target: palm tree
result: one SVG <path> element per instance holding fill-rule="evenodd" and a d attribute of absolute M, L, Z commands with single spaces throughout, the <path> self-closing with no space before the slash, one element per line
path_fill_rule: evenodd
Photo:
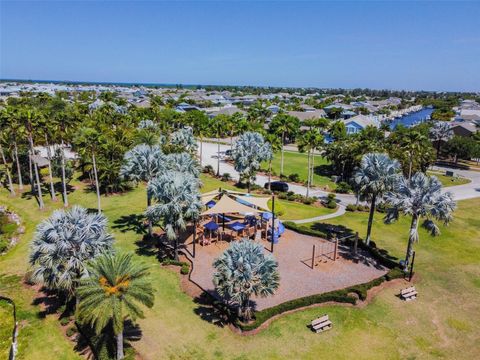
<path fill-rule="evenodd" d="M 190 115 L 192 117 L 192 121 L 193 131 L 194 135 L 200 139 L 199 156 L 200 166 L 202 166 L 203 148 L 203 141 L 204 137 L 208 135 L 210 131 L 210 120 L 207 115 L 203 112 L 197 111 L 192 111 Z"/>
<path fill-rule="evenodd" d="M 363 156 L 360 167 L 356 171 L 354 174 L 353 179 L 359 190 L 363 194 L 370 197 L 370 210 L 367 228 L 366 244 L 369 245 L 371 238 L 371 232 L 377 199 L 383 196 L 385 192 L 391 189 L 397 177 L 400 166 L 397 160 L 390 159 L 386 154 L 376 153 L 370 153 Z"/>
<path fill-rule="evenodd" d="M 220 138 L 223 138 L 227 131 L 227 127 L 230 120 L 229 116 L 224 114 L 220 114 L 216 116 L 211 120 L 210 129 L 210 135 L 217 138 L 217 170 L 216 175 L 220 177 Z"/>
<path fill-rule="evenodd" d="M 256 173 L 259 169 L 262 161 L 268 160 L 272 155 L 272 150 L 270 144 L 266 143 L 262 135 L 255 132 L 246 132 L 240 136 L 234 144 L 232 151 L 232 157 L 234 160 L 234 166 L 236 171 L 240 174 L 241 178 L 247 181 L 248 192 L 250 193 L 251 181 L 254 180 Z"/>
<path fill-rule="evenodd" d="M 1 138 L 0 141 L 0 155 L 2 159 L 5 169 L 9 186 L 9 188 L 11 196 L 15 196 L 16 194 L 14 189 L 9 167 L 7 162 L 5 156 L 1 142 Z"/>
<path fill-rule="evenodd" d="M 112 251 L 113 238 L 107 231 L 107 218 L 101 214 L 89 214 L 86 209 L 75 205 L 71 210 L 57 210 L 47 219 L 41 222 L 37 227 L 36 233 L 30 249 L 30 264 L 33 268 L 32 278 L 35 282 L 40 283 L 50 289 L 66 292 L 69 296 L 73 296 L 78 279 L 87 276 L 86 262 L 98 256 L 103 253 Z"/>
<path fill-rule="evenodd" d="M 252 295 L 257 296 L 266 297 L 274 294 L 278 288 L 280 279 L 278 269 L 278 263 L 271 254 L 265 254 L 263 246 L 247 239 L 240 240 L 242 241 L 232 243 L 219 258 L 215 259 L 213 266 L 215 270 L 213 277 L 213 282 L 218 293 L 228 301 L 237 305 L 239 310 L 239 316 L 246 321 L 250 320 L 252 316 L 252 309 L 250 301 Z"/>
<path fill-rule="evenodd" d="M 199 164 L 189 153 L 183 152 L 181 153 L 172 153 L 167 155 L 165 159 L 165 167 L 170 171 L 174 171 L 193 174 L 192 175 L 198 179 L 200 172 Z"/>
<path fill-rule="evenodd" d="M 148 182 L 165 170 L 165 164 L 166 158 L 162 151 L 161 147 L 157 145 L 152 146 L 144 144 L 136 146 L 124 155 L 124 164 L 120 170 L 120 177 L 136 182 L 145 181 L 143 182 Z M 151 199 L 150 194 L 147 190 L 147 207 L 151 205 Z M 150 220 L 148 226 L 149 235 L 151 236 L 152 232 L 152 224 Z"/>
<path fill-rule="evenodd" d="M 309 197 L 309 193 L 310 187 L 312 183 L 313 177 L 311 173 L 313 172 L 313 159 L 311 160 L 315 155 L 314 153 L 315 149 L 319 148 L 323 142 L 323 136 L 318 128 L 313 128 L 306 131 L 300 139 L 298 146 L 301 153 L 307 151 L 308 162 L 307 167 L 307 187 L 306 196 Z"/>
<path fill-rule="evenodd" d="M 149 207 L 145 214 L 148 219 L 153 222 L 161 221 L 167 237 L 170 241 L 174 241 L 174 251 L 175 259 L 178 260 L 178 236 L 180 230 L 186 230 L 186 221 L 198 218 L 202 205 L 200 198 L 199 187 L 200 183 L 198 179 L 190 173 L 186 173 L 175 171 L 168 171 L 151 180 L 148 185 L 147 189 L 149 196 L 157 202 Z"/>
<path fill-rule="evenodd" d="M 81 280 L 77 290 L 80 300 L 78 309 L 79 319 L 93 324 L 97 333 L 101 332 L 108 324 L 112 325 L 117 347 L 116 359 L 124 359 L 123 340 L 124 322 L 128 317 L 134 321 L 138 318 L 145 318 L 139 303 L 151 308 L 154 302 L 154 291 L 149 277 L 148 267 L 132 260 L 132 254 L 105 254 L 92 262 L 88 267 L 89 276 Z"/>
<path fill-rule="evenodd" d="M 442 186 L 439 180 L 434 176 L 428 176 L 419 172 L 414 175 L 409 181 L 402 176 L 395 183 L 392 191 L 387 192 L 385 197 L 387 201 L 391 206 L 385 219 L 388 224 L 398 219 L 400 213 L 411 216 L 412 218 L 409 235 L 408 244 L 405 260 L 404 269 L 407 271 L 410 259 L 413 253 L 413 244 L 419 241 L 418 226 L 418 222 L 422 217 L 426 219 L 424 226 L 430 231 L 433 236 L 439 235 L 440 231 L 433 219 L 443 221 L 446 225 L 451 219 L 456 206 L 451 193 L 441 193 Z"/>
<path fill-rule="evenodd" d="M 77 133 L 74 141 L 76 145 L 81 151 L 86 152 L 90 154 L 92 160 L 96 191 L 97 199 L 97 205 L 98 213 L 101 213 L 101 205 L 100 190 L 98 174 L 97 170 L 96 157 L 96 153 L 100 144 L 100 134 L 95 128 L 91 127 L 81 127 Z"/>
<path fill-rule="evenodd" d="M 268 188 L 270 191 L 271 187 L 271 182 L 272 164 L 274 153 L 279 151 L 280 150 L 282 146 L 280 138 L 275 134 L 270 133 L 266 133 L 268 134 L 265 134 L 265 140 L 269 145 L 270 143 L 271 151 L 266 153 L 266 155 L 267 155 L 265 160 L 268 161 L 269 165 L 268 170 Z"/>
<path fill-rule="evenodd" d="M 33 155 L 35 155 L 34 145 L 33 138 L 33 129 L 37 127 L 41 121 L 41 114 L 34 110 L 29 108 L 23 108 L 20 113 L 20 118 L 22 122 L 26 129 L 30 150 L 30 155 L 29 157 L 33 167 L 35 175 L 35 180 L 37 189 L 36 193 L 38 197 L 39 206 L 40 210 L 44 208 L 44 205 L 42 193 L 39 173 L 38 166 L 36 162 L 32 160 Z M 34 181 L 31 178 L 32 190 Z"/>
<path fill-rule="evenodd" d="M 294 136 L 298 131 L 300 126 L 298 118 L 282 113 L 275 116 L 271 122 L 269 127 L 271 131 L 281 136 L 281 141 L 282 145 L 281 152 L 281 161 L 280 174 L 283 175 L 284 171 L 284 148 L 286 136 L 290 137 Z"/>
<path fill-rule="evenodd" d="M 2 132 L 10 138 L 13 143 L 14 151 L 14 159 L 16 164 L 18 181 L 20 193 L 23 191 L 23 181 L 21 169 L 20 162 L 18 154 L 18 139 L 24 135 L 24 128 L 18 120 L 17 115 L 18 111 L 14 108 L 8 105 L 4 110 L 3 108 L 0 116 Z"/>
<path fill-rule="evenodd" d="M 436 121 L 432 127 L 429 134 L 432 141 L 436 142 L 436 157 L 438 161 L 438 159 L 442 142 L 445 142 L 449 140 L 453 137 L 453 130 L 448 122 L 440 121 Z"/>
<path fill-rule="evenodd" d="M 187 152 L 193 154 L 195 154 L 197 150 L 197 145 L 196 140 L 193 134 L 192 128 L 188 127 L 179 129 L 171 134 L 171 138 L 170 140 L 171 144 L 180 150 L 179 152 Z"/>

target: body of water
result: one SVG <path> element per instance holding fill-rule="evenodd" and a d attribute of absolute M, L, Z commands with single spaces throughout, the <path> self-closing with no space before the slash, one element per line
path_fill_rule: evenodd
<path fill-rule="evenodd" d="M 390 122 L 390 129 L 394 129 L 400 124 L 406 127 L 410 127 L 417 124 L 425 121 L 429 119 L 431 115 L 434 110 L 433 108 L 425 108 L 421 110 L 416 112 L 414 112 L 409 114 L 395 119 Z"/>

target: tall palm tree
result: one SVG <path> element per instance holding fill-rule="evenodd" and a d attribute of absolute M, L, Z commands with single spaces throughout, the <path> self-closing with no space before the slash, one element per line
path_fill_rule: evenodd
<path fill-rule="evenodd" d="M 0 155 L 2 159 L 3 165 L 4 163 L 5 171 L 7 176 L 7 180 L 9 185 L 9 189 L 11 196 L 15 196 L 16 194 L 13 185 L 12 178 L 10 172 L 9 166 L 6 160 L 5 155 L 3 149 L 3 147 L 1 143 L 1 138 L 0 141 Z"/>
<path fill-rule="evenodd" d="M 101 214 L 89 214 L 87 210 L 75 205 L 71 210 L 57 210 L 47 219 L 41 222 L 37 227 L 35 236 L 30 248 L 30 264 L 33 268 L 32 279 L 50 289 L 66 292 L 70 296 L 74 296 L 77 280 L 87 275 L 86 262 L 98 256 L 103 253 L 112 251 L 113 245 L 113 238 L 107 231 L 107 218 Z"/>
<path fill-rule="evenodd" d="M 165 162 L 166 158 L 162 151 L 161 147 L 157 145 L 152 146 L 144 144 L 136 146 L 124 155 L 124 163 L 120 170 L 120 177 L 137 182 L 143 181 L 147 183 L 162 172 L 165 168 Z M 147 207 L 151 205 L 151 195 L 147 190 Z M 150 237 L 152 233 L 152 224 L 149 220 L 148 227 Z"/>
<path fill-rule="evenodd" d="M 200 198 L 199 187 L 200 183 L 198 179 L 190 173 L 186 173 L 175 171 L 168 171 L 156 177 L 149 182 L 147 190 L 151 198 L 155 200 L 155 204 L 149 207 L 145 213 L 147 218 L 153 222 L 161 221 L 167 237 L 170 241 L 174 241 L 174 251 L 175 259 L 178 260 L 178 241 L 179 231 L 185 230 L 187 221 L 198 218 L 202 205 Z"/>
<path fill-rule="evenodd" d="M 191 117 L 193 117 L 192 121 L 193 131 L 194 135 L 200 139 L 199 152 L 199 158 L 200 166 L 202 166 L 203 148 L 203 141 L 204 137 L 209 135 L 210 129 L 210 125 L 211 121 L 205 113 L 198 111 L 192 111 Z"/>
<path fill-rule="evenodd" d="M 230 116 L 223 114 L 219 114 L 212 119 L 210 123 L 210 134 L 212 137 L 216 137 L 217 141 L 217 170 L 216 175 L 219 176 L 220 174 L 220 139 L 224 137 L 227 132 L 227 127 L 229 122 Z"/>
<path fill-rule="evenodd" d="M 92 127 L 83 127 L 78 130 L 74 141 L 78 149 L 82 151 L 90 154 L 92 160 L 95 183 L 96 192 L 97 198 L 97 205 L 98 213 L 101 213 L 101 206 L 100 189 L 99 182 L 96 159 L 96 154 L 100 145 L 101 139 L 100 133 L 96 129 Z"/>
<path fill-rule="evenodd" d="M 432 235 L 437 235 L 441 232 L 432 219 L 443 221 L 446 225 L 451 219 L 456 206 L 451 193 L 441 193 L 442 186 L 439 180 L 434 176 L 428 176 L 422 173 L 417 173 L 409 180 L 402 177 L 396 181 L 392 191 L 387 192 L 385 196 L 386 200 L 391 206 L 385 219 L 388 224 L 398 219 L 400 213 L 411 216 L 412 218 L 410 229 L 407 250 L 403 269 L 407 270 L 413 251 L 413 244 L 419 241 L 418 227 L 420 218 L 426 218 L 424 225 L 430 231 Z"/>
<path fill-rule="evenodd" d="M 436 159 L 438 160 L 439 155 L 442 142 L 445 142 L 449 140 L 453 137 L 453 130 L 448 122 L 440 121 L 436 121 L 432 127 L 429 134 L 432 141 L 436 142 Z"/>
<path fill-rule="evenodd" d="M 282 113 L 274 117 L 271 122 L 269 127 L 271 131 L 281 136 L 281 141 L 282 145 L 281 152 L 281 159 L 280 174 L 283 175 L 284 173 L 284 149 L 286 137 L 290 137 L 294 136 L 299 131 L 300 126 L 298 118 Z"/>
<path fill-rule="evenodd" d="M 306 196 L 309 197 L 309 192 L 312 182 L 313 177 L 311 173 L 313 172 L 313 163 L 312 159 L 315 155 L 314 153 L 315 149 L 319 148 L 323 142 L 323 136 L 318 128 L 313 128 L 306 131 L 302 136 L 299 141 L 298 147 L 300 152 L 307 152 L 308 161 L 307 162 L 307 187 Z"/>
<path fill-rule="evenodd" d="M 18 110 L 12 106 L 8 106 L 1 110 L 0 117 L 2 133 L 6 134 L 10 139 L 13 144 L 14 149 L 13 154 L 16 165 L 19 188 L 20 192 L 22 192 L 24 187 L 23 184 L 23 180 L 18 152 L 18 142 L 24 135 L 24 128 L 18 118 Z"/>
<path fill-rule="evenodd" d="M 252 308 L 250 300 L 253 295 L 256 296 L 265 297 L 273 295 L 278 288 L 280 279 L 277 262 L 271 254 L 266 254 L 262 245 L 246 239 L 240 241 L 232 243 L 224 253 L 214 261 L 213 266 L 215 270 L 213 277 L 213 282 L 218 293 L 228 301 L 237 305 L 240 317 L 247 321 L 251 320 L 252 314 Z"/>
<path fill-rule="evenodd" d="M 265 139 L 265 140 L 269 145 L 270 143 L 271 151 L 266 153 L 266 158 L 265 160 L 269 162 L 268 169 L 268 188 L 270 191 L 271 187 L 271 180 L 272 166 L 272 162 L 274 157 L 274 153 L 279 152 L 282 146 L 280 138 L 275 134 L 270 133 L 268 133 L 264 135 Z"/>
<path fill-rule="evenodd" d="M 154 292 L 149 276 L 148 267 L 132 260 L 132 254 L 105 254 L 92 262 L 88 267 L 89 276 L 81 280 L 77 290 L 80 300 L 78 309 L 79 319 L 93 324 L 98 334 L 111 322 L 116 339 L 116 358 L 119 360 L 124 358 L 123 341 L 124 322 L 128 317 L 134 321 L 138 318 L 145 318 L 139 303 L 151 308 L 154 302 Z"/>
<path fill-rule="evenodd" d="M 195 154 L 197 150 L 197 143 L 195 138 L 193 134 L 192 128 L 186 127 L 178 130 L 172 133 L 170 140 L 171 144 L 180 149 L 180 153 L 184 151 L 193 154 Z"/>
<path fill-rule="evenodd" d="M 370 198 L 370 210 L 367 228 L 366 244 L 369 245 L 371 238 L 371 232 L 377 199 L 383 196 L 388 191 L 391 189 L 397 177 L 400 166 L 397 160 L 390 159 L 386 154 L 376 153 L 370 153 L 363 156 L 360 167 L 358 168 L 353 177 L 354 182 L 358 185 L 359 191 Z"/>
<path fill-rule="evenodd" d="M 181 153 L 172 153 L 167 155 L 165 159 L 165 168 L 169 171 L 174 171 L 193 174 L 192 175 L 198 179 L 200 172 L 199 164 L 189 153 L 183 152 Z"/>
<path fill-rule="evenodd" d="M 31 159 L 35 154 L 33 137 L 34 135 L 34 129 L 42 122 L 42 117 L 40 113 L 30 108 L 22 108 L 19 115 L 22 122 L 26 129 L 30 150 L 30 155 L 29 157 L 35 174 L 36 192 L 38 198 L 39 208 L 43 210 L 44 205 L 41 187 L 39 171 L 38 166 L 36 162 Z M 33 178 L 31 182 L 33 187 Z"/>
<path fill-rule="evenodd" d="M 240 174 L 242 180 L 246 180 L 249 194 L 250 193 L 251 183 L 254 179 L 256 174 L 260 167 L 262 161 L 268 160 L 272 155 L 272 149 L 270 144 L 266 143 L 262 135 L 255 132 L 246 132 L 240 136 L 234 144 L 232 152 L 232 156 L 234 163 L 235 170 Z"/>

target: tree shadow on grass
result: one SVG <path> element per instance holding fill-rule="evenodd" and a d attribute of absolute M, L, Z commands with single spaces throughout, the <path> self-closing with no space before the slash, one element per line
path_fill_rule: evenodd
<path fill-rule="evenodd" d="M 311 227 L 312 230 L 318 231 L 322 233 L 325 237 L 325 238 L 330 239 L 334 237 L 335 236 L 338 238 L 354 235 L 354 231 L 351 229 L 343 225 L 336 225 L 325 223 L 319 222 L 315 222 Z"/>
<path fill-rule="evenodd" d="M 47 289 L 42 287 L 39 292 L 39 295 L 32 301 L 32 305 L 40 306 L 41 310 L 37 313 L 37 317 L 41 319 L 45 318 L 46 316 L 58 313 L 67 302 L 64 296 L 59 295 L 58 292 Z M 63 309 L 63 313 L 61 315 L 62 317 L 67 310 Z"/>
<path fill-rule="evenodd" d="M 123 233 L 131 231 L 136 232 L 134 233 L 143 235 L 147 233 L 147 228 L 145 224 L 144 225 L 145 217 L 143 214 L 131 214 L 127 215 L 124 215 L 114 221 L 112 228 L 118 229 Z"/>
<path fill-rule="evenodd" d="M 316 165 L 313 170 L 316 175 L 329 177 L 335 175 L 335 173 L 334 169 L 332 165 L 324 164 L 320 165 Z"/>
<path fill-rule="evenodd" d="M 113 333 L 111 324 L 107 325 L 100 334 L 96 334 L 94 330 L 90 324 L 82 324 L 76 323 L 79 333 L 76 339 L 75 351 L 76 351 L 88 359 L 114 359 L 116 354 L 116 340 Z M 127 356 L 130 353 L 134 353 L 134 351 L 129 342 L 139 341 L 142 337 L 142 332 L 138 324 L 134 324 L 131 320 L 126 320 L 124 324 L 124 349 Z"/>
<path fill-rule="evenodd" d="M 199 296 L 194 299 L 194 303 L 198 305 L 194 310 L 194 313 L 200 317 L 203 320 L 222 328 L 229 324 L 235 322 L 236 310 L 231 307 L 227 305 L 222 301 L 218 299 L 212 294 L 206 293 L 208 292 L 204 292 Z"/>

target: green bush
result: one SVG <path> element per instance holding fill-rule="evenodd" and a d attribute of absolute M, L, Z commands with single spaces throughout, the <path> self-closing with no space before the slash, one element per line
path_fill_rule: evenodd
<path fill-rule="evenodd" d="M 209 174 L 214 175 L 215 173 L 215 172 L 212 166 L 211 165 L 207 165 L 203 167 L 203 172 Z"/>
<path fill-rule="evenodd" d="M 68 317 L 64 317 L 59 320 L 61 321 L 59 321 L 62 326 L 65 326 L 69 324 L 70 323 L 70 319 Z"/>
<path fill-rule="evenodd" d="M 181 267 L 180 273 L 184 275 L 188 275 L 190 271 L 190 267 L 188 263 L 184 263 Z"/>
<path fill-rule="evenodd" d="M 288 177 L 289 181 L 297 183 L 300 182 L 300 178 L 299 174 L 295 173 L 288 175 Z"/>
<path fill-rule="evenodd" d="M 75 326 L 71 326 L 73 327 L 68 328 L 66 332 L 66 336 L 68 337 L 72 337 L 73 335 L 77 333 L 77 330 Z"/>
<path fill-rule="evenodd" d="M 327 198 L 328 198 L 329 201 L 337 199 L 336 198 L 336 194 L 332 193 L 329 193 Z"/>
<path fill-rule="evenodd" d="M 339 182 L 336 187 L 334 192 L 346 194 L 351 192 L 352 191 L 352 187 L 346 182 Z"/>
<path fill-rule="evenodd" d="M 335 209 L 337 206 L 337 204 L 335 200 L 329 200 L 326 204 L 325 206 L 330 209 Z"/>
<path fill-rule="evenodd" d="M 1 253 L 7 250 L 9 245 L 9 241 L 2 236 L 0 234 L 0 253 Z"/>
<path fill-rule="evenodd" d="M 310 205 L 314 203 L 315 202 L 315 198 L 307 197 L 309 198 L 305 197 L 302 199 L 302 203 L 306 205 Z"/>
<path fill-rule="evenodd" d="M 357 206 L 354 204 L 348 204 L 346 207 L 346 211 L 350 211 L 353 212 L 357 210 Z"/>
<path fill-rule="evenodd" d="M 180 270 L 181 274 L 186 275 L 190 272 L 190 264 L 187 262 L 178 261 L 170 259 L 163 260 L 161 264 L 165 266 L 171 265 L 176 266 L 180 266 L 181 268 Z"/>
<path fill-rule="evenodd" d="M 231 180 L 232 178 L 230 173 L 224 173 L 221 178 L 221 182 L 222 181 L 226 182 Z"/>

